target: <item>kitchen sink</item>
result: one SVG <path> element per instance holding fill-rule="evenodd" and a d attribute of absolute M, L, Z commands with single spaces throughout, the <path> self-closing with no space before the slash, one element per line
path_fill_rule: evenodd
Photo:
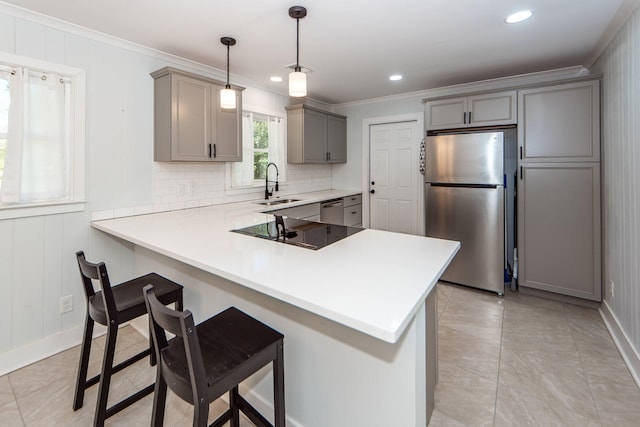
<path fill-rule="evenodd" d="M 255 202 L 254 203 L 261 205 L 267 206 L 271 206 L 300 201 L 300 199 L 276 199 L 274 200 L 267 200 Z"/>

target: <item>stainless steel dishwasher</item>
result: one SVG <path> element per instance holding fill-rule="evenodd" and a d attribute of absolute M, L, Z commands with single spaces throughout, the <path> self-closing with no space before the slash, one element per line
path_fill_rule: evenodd
<path fill-rule="evenodd" d="M 326 201 L 321 203 L 320 216 L 320 221 L 326 223 L 343 225 L 344 206 L 343 199 L 339 198 Z"/>

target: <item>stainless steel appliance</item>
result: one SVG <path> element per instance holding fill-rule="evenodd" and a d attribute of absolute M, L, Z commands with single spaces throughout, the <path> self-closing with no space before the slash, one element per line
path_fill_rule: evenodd
<path fill-rule="evenodd" d="M 277 220 L 230 231 L 238 233 L 283 243 L 314 250 L 320 249 L 363 230 L 362 228 L 349 226 L 329 224 L 280 216 L 275 216 Z"/>
<path fill-rule="evenodd" d="M 425 194 L 426 236 L 461 241 L 461 249 L 443 275 L 442 280 L 497 292 L 500 296 L 504 293 L 505 269 L 505 192 L 504 155 L 505 140 L 504 133 L 494 131 L 428 136 L 425 142 Z"/>
<path fill-rule="evenodd" d="M 326 201 L 321 204 L 320 217 L 320 221 L 327 223 L 336 224 L 342 224 L 344 219 L 344 207 L 343 198 L 338 198 L 340 199 L 335 199 Z"/>

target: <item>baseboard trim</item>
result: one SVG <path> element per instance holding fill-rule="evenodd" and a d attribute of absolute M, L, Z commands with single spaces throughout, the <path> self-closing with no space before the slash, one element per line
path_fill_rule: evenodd
<path fill-rule="evenodd" d="M 552 300 L 560 302 L 567 303 L 584 307 L 589 308 L 600 309 L 601 301 L 594 301 L 572 296 L 560 294 L 543 290 L 536 289 L 523 286 L 519 286 L 518 291 L 524 294 Z"/>
<path fill-rule="evenodd" d="M 599 312 L 620 353 L 632 376 L 639 388 L 640 388 L 640 356 L 638 352 L 634 347 L 627 335 L 621 326 L 615 314 L 609 305 L 606 300 L 604 300 L 599 310 Z"/>
<path fill-rule="evenodd" d="M 2 376 L 71 348 L 80 344 L 82 340 L 84 326 L 79 326 L 53 334 L 39 340 L 30 343 L 23 346 L 0 354 L 0 376 Z M 106 328 L 101 325 L 96 324 L 94 330 L 94 338 L 106 333 Z"/>

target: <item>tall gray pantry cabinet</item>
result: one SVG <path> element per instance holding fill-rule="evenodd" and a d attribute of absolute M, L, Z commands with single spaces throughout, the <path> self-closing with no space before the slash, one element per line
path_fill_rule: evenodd
<path fill-rule="evenodd" d="M 518 214 L 519 286 L 526 287 L 597 301 L 601 301 L 601 234 L 600 205 L 600 83 L 598 79 L 522 90 L 518 91 L 518 143 L 519 147 Z"/>
<path fill-rule="evenodd" d="M 220 108 L 220 93 L 226 83 L 170 67 L 165 67 L 150 74 L 154 79 L 154 161 L 187 161 L 210 162 L 242 161 L 242 91 L 243 87 L 231 86 L 236 92 L 236 109 L 226 109 Z"/>

